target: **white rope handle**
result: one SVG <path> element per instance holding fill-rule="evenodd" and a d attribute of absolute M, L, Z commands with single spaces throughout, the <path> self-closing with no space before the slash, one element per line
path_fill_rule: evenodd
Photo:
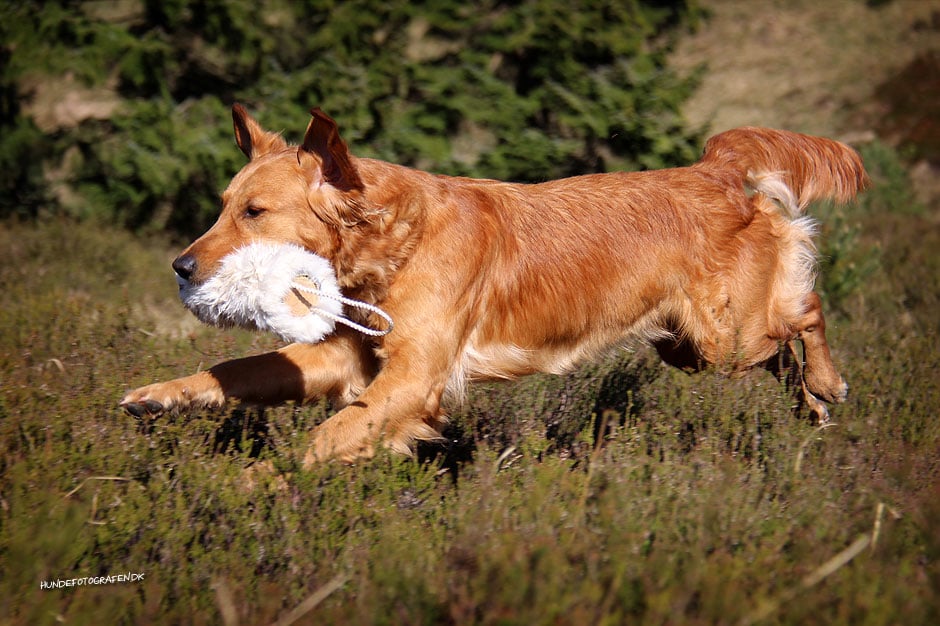
<path fill-rule="evenodd" d="M 298 276 L 313 282 L 318 288 L 313 288 L 294 281 L 291 286 L 296 289 L 319 297 L 332 299 L 348 306 L 354 307 L 374 313 L 383 318 L 387 323 L 387 328 L 383 330 L 374 329 L 357 323 L 349 319 L 315 307 L 310 310 L 321 316 L 343 324 L 364 334 L 375 337 L 380 337 L 388 334 L 393 330 L 394 324 L 390 316 L 378 307 L 368 303 L 348 298 L 341 295 L 328 294 L 319 290 L 319 282 L 304 273 Z"/>

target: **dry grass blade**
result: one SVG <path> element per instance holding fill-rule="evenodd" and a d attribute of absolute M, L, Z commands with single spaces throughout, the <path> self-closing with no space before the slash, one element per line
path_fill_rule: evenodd
<path fill-rule="evenodd" d="M 799 476 L 801 469 L 806 447 L 815 437 L 824 430 L 838 425 L 832 421 L 816 428 L 813 433 L 801 442 L 799 447 L 794 465 L 794 474 Z"/>
<path fill-rule="evenodd" d="M 504 450 L 499 456 L 496 460 L 494 464 L 494 468 L 498 471 L 503 468 L 505 462 L 505 467 L 508 467 L 513 461 L 508 459 L 516 452 L 516 447 L 511 445 Z"/>
<path fill-rule="evenodd" d="M 132 479 L 119 476 L 92 476 L 86 478 L 73 489 L 62 497 L 63 499 L 67 499 L 79 491 L 90 481 L 109 481 L 128 482 Z"/>
<path fill-rule="evenodd" d="M 871 537 L 871 549 L 874 550 L 876 546 L 880 536 L 882 524 L 885 508 L 886 508 L 884 502 L 879 502 L 876 508 L 875 520 Z"/>
<path fill-rule="evenodd" d="M 814 586 L 829 576 L 848 563 L 866 548 L 872 541 L 871 535 L 863 534 L 858 537 L 851 545 L 825 563 L 803 579 L 800 586 L 805 589 Z"/>
<path fill-rule="evenodd" d="M 225 626 L 237 626 L 238 622 L 238 617 L 233 594 L 230 588 L 225 580 L 220 578 L 213 582 L 212 587 L 215 592 L 215 599 L 222 617 L 222 621 Z"/>
<path fill-rule="evenodd" d="M 778 610 L 780 606 L 788 602 L 797 596 L 799 592 L 815 586 L 847 564 L 870 545 L 873 538 L 867 534 L 862 534 L 849 546 L 817 568 L 812 572 L 802 579 L 799 586 L 790 589 L 780 594 L 777 598 L 767 602 L 762 606 L 742 620 L 741 624 L 745 625 L 763 621 Z"/>
<path fill-rule="evenodd" d="M 320 588 L 296 607 L 286 616 L 276 622 L 274 626 L 288 626 L 294 623 L 300 619 L 315 608 L 329 596 L 345 584 L 348 580 L 348 576 L 344 574 L 339 574 Z"/>

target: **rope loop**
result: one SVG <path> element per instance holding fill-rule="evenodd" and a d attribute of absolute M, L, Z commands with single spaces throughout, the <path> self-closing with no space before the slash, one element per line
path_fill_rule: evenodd
<path fill-rule="evenodd" d="M 391 317 L 381 309 L 374 305 L 342 296 L 323 292 L 319 289 L 320 285 L 316 279 L 305 274 L 300 274 L 296 278 L 304 278 L 316 285 L 316 289 L 293 280 L 292 287 L 297 290 L 311 294 L 321 298 L 327 298 L 339 302 L 344 305 L 371 312 L 383 318 L 387 323 L 387 328 L 383 330 L 374 329 L 360 324 L 340 315 L 336 315 L 313 306 L 311 311 L 323 317 L 345 325 L 364 334 L 375 337 L 385 336 L 393 330 L 394 324 Z"/>

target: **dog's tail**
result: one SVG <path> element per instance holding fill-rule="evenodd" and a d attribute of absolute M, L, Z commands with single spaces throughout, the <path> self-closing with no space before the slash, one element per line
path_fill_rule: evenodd
<path fill-rule="evenodd" d="M 786 131 L 752 127 L 744 127 L 727 131 L 711 138 L 707 143 L 700 164 L 704 166 L 715 166 L 737 172 L 752 189 L 775 200 L 794 218 L 802 214 L 808 205 L 815 200 L 830 198 L 840 202 L 847 202 L 868 185 L 869 180 L 860 157 L 852 148 L 838 141 Z"/>

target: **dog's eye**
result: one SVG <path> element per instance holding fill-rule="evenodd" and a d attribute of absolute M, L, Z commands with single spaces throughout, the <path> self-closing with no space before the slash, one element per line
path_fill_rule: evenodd
<path fill-rule="evenodd" d="M 244 215 L 246 218 L 253 219 L 258 217 L 264 213 L 266 209 L 252 205 L 249 205 L 245 210 Z"/>

